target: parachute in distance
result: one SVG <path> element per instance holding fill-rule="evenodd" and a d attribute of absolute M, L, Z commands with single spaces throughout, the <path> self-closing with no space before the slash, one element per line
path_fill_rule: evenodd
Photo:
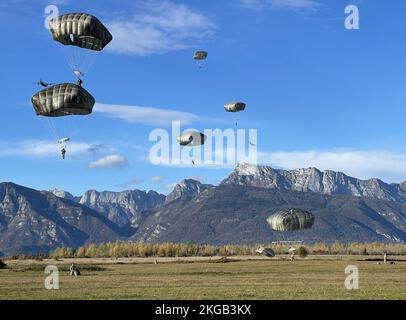
<path fill-rule="evenodd" d="M 260 254 L 264 255 L 268 257 L 273 257 L 275 256 L 275 252 L 270 248 L 267 248 L 261 247 L 255 250 L 255 251 Z"/>
<path fill-rule="evenodd" d="M 109 31 L 97 18 L 92 15 L 84 13 L 69 13 L 57 17 L 50 20 L 49 26 L 54 40 L 66 45 L 72 45 L 91 50 L 100 51 L 114 38 Z"/>
<path fill-rule="evenodd" d="M 194 146 L 203 145 L 208 137 L 204 135 L 205 134 L 195 131 L 189 131 L 184 133 L 176 139 L 178 141 L 180 145 L 185 146 Z"/>
<path fill-rule="evenodd" d="M 280 210 L 276 212 L 267 218 L 267 221 L 271 229 L 277 231 L 292 231 L 310 228 L 312 227 L 315 219 L 314 215 L 311 213 L 301 209 L 283 209 L 285 210 Z"/>
<path fill-rule="evenodd" d="M 76 78 L 80 78 L 79 79 L 85 76 L 84 73 L 83 73 L 79 70 L 73 70 L 73 73 L 78 77 Z"/>
<path fill-rule="evenodd" d="M 245 103 L 241 102 L 231 102 L 224 105 L 224 110 L 225 108 L 226 112 L 236 112 L 243 111 L 245 109 L 246 105 Z"/>
<path fill-rule="evenodd" d="M 63 138 L 59 140 L 58 141 L 59 144 L 65 144 L 70 141 L 70 138 L 66 137 L 64 138 Z"/>
<path fill-rule="evenodd" d="M 196 51 L 193 56 L 193 59 L 196 60 L 205 60 L 207 58 L 208 52 L 204 51 Z"/>
<path fill-rule="evenodd" d="M 38 116 L 52 117 L 56 117 L 72 115 L 87 115 L 91 113 L 95 102 L 93 96 L 82 87 L 71 83 L 63 83 L 48 87 L 34 94 L 31 99 L 35 111 Z"/>

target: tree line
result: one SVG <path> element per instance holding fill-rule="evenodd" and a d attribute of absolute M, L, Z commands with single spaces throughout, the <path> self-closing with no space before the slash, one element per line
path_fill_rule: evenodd
<path fill-rule="evenodd" d="M 286 254 L 288 249 L 292 246 L 297 248 L 304 247 L 309 254 L 318 255 L 322 254 L 337 255 L 379 255 L 385 253 L 395 255 L 406 255 L 406 244 L 363 243 L 341 243 L 337 242 L 329 244 L 324 243 L 306 244 L 289 244 L 283 243 L 263 244 L 259 244 L 251 246 L 245 245 L 227 245 L 219 246 L 204 244 L 180 243 L 156 243 L 134 242 L 108 242 L 110 243 L 91 244 L 77 248 L 72 248 L 68 247 L 58 248 L 48 254 L 49 258 L 76 258 L 143 257 L 180 257 L 203 256 L 201 257 L 216 256 L 255 255 L 255 250 L 260 246 L 272 248 L 276 254 Z"/>

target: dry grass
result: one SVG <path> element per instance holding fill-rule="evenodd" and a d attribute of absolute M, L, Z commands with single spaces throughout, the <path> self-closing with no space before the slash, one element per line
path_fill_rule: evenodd
<path fill-rule="evenodd" d="M 212 263 L 207 259 L 184 258 L 180 261 L 176 258 L 160 258 L 155 266 L 152 259 L 139 258 L 115 260 L 109 259 L 76 259 L 75 262 L 82 266 L 82 276 L 76 278 L 67 276 L 67 267 L 73 260 L 53 261 L 25 261 L 21 260 L 7 261 L 8 269 L 0 270 L 0 299 L 406 299 L 406 260 L 398 261 L 393 265 L 379 265 L 372 261 L 365 261 L 365 256 L 343 256 L 334 258 L 318 256 L 316 261 L 314 256 L 292 262 L 279 259 L 265 259 L 261 257 L 236 257 L 229 263 Z M 59 264 L 60 270 L 60 290 L 45 290 L 44 285 L 45 276 L 43 269 L 47 263 Z M 358 266 L 360 274 L 360 290 L 350 290 L 344 289 L 345 268 L 349 264 Z M 212 258 L 212 262 L 220 258 Z"/>

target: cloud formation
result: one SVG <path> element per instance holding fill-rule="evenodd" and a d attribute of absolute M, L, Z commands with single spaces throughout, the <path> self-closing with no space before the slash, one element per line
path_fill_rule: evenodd
<path fill-rule="evenodd" d="M 317 1 L 313 0 L 240 0 L 243 7 L 254 10 L 272 9 L 295 10 L 308 10 L 313 11 L 317 9 L 320 5 Z"/>
<path fill-rule="evenodd" d="M 93 112 L 101 113 L 124 121 L 130 123 L 154 126 L 160 126 L 171 125 L 171 121 L 180 121 L 184 125 L 190 124 L 200 118 L 196 115 L 191 113 L 174 110 L 149 107 L 123 105 L 105 104 L 97 103 L 93 109 Z"/>
<path fill-rule="evenodd" d="M 115 40 L 108 46 L 107 50 L 118 54 L 139 55 L 147 55 L 161 53 L 188 48 L 205 39 L 211 37 L 214 33 L 215 25 L 208 16 L 184 4 L 180 4 L 167 0 L 156 0 L 145 2 L 139 6 L 138 13 L 134 14 L 131 18 L 123 18 L 110 21 L 106 23 Z"/>
<path fill-rule="evenodd" d="M 173 190 L 177 184 L 178 183 L 170 183 L 163 185 L 162 188 L 164 191 L 164 192 L 168 193 L 173 191 Z"/>
<path fill-rule="evenodd" d="M 109 155 L 101 158 L 89 164 L 89 168 L 114 168 L 123 167 L 127 165 L 128 163 L 127 159 L 124 156 L 116 154 L 112 154 L 114 155 Z"/>
<path fill-rule="evenodd" d="M 257 151 L 257 163 L 253 162 L 248 158 L 245 162 L 254 164 L 271 166 L 276 168 L 291 169 L 310 167 L 315 167 L 321 170 L 328 170 L 341 171 L 348 175 L 363 179 L 367 179 L 376 177 L 385 181 L 396 182 L 401 182 L 406 180 L 406 153 L 383 150 L 341 149 L 331 149 L 329 150 L 282 151 Z M 224 156 L 228 151 L 233 155 L 235 150 L 233 147 L 225 147 L 212 150 L 212 156 L 208 158 L 214 160 L 215 155 L 224 155 L 221 161 L 205 162 L 199 162 L 204 159 L 204 153 L 194 158 L 195 165 L 192 160 L 184 159 L 180 164 L 172 164 L 169 158 L 164 158 L 161 164 L 165 166 L 182 167 L 188 167 L 214 169 L 233 169 L 237 163 L 238 158 Z"/>
<path fill-rule="evenodd" d="M 258 158 L 259 162 L 265 164 L 286 169 L 290 169 L 306 167 L 315 167 L 321 170 L 327 169 L 344 172 L 348 175 L 366 179 L 376 177 L 389 181 L 402 181 L 406 179 L 406 154 L 380 150 L 335 149 L 337 150 L 316 150 L 283 152 L 266 152 L 259 153 Z"/>
<path fill-rule="evenodd" d="M 161 176 L 154 176 L 150 178 L 151 183 L 153 183 L 158 184 L 163 182 L 164 180 L 165 179 Z"/>
<path fill-rule="evenodd" d="M 12 142 L 0 142 L 0 157 L 15 157 L 38 158 L 42 158 L 59 156 L 60 150 L 60 145 L 56 141 L 42 140 L 25 140 L 27 141 Z M 68 155 L 72 156 L 76 156 L 82 154 L 93 152 L 94 145 L 86 143 L 80 142 L 74 142 L 70 141 L 68 147 Z"/>
<path fill-rule="evenodd" d="M 123 189 L 127 189 L 131 186 L 133 186 L 141 184 L 145 182 L 144 179 L 139 178 L 135 178 L 130 180 L 129 180 L 116 185 L 116 187 L 122 188 Z"/>

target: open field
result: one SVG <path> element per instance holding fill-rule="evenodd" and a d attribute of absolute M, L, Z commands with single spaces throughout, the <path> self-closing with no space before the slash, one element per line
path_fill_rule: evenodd
<path fill-rule="evenodd" d="M 398 257 L 390 256 L 389 259 L 396 260 L 395 264 L 378 265 L 376 261 L 366 261 L 380 258 L 377 256 L 312 256 L 292 262 L 287 260 L 286 255 L 271 259 L 257 256 L 233 256 L 225 264 L 220 257 L 154 258 L 109 258 L 45 260 L 41 261 L 27 260 L 7 260 L 8 269 L 0 270 L 0 299 L 406 299 L 406 257 Z M 50 264 L 58 265 L 60 272 L 60 290 L 45 290 L 44 285 L 44 267 Z M 345 275 L 344 270 L 347 265 L 356 265 L 360 271 L 359 290 L 347 290 L 344 286 Z M 81 268 L 82 276 L 73 278 L 68 275 L 68 267 L 71 262 L 75 262 Z M 158 263 L 154 264 L 155 258 Z"/>

